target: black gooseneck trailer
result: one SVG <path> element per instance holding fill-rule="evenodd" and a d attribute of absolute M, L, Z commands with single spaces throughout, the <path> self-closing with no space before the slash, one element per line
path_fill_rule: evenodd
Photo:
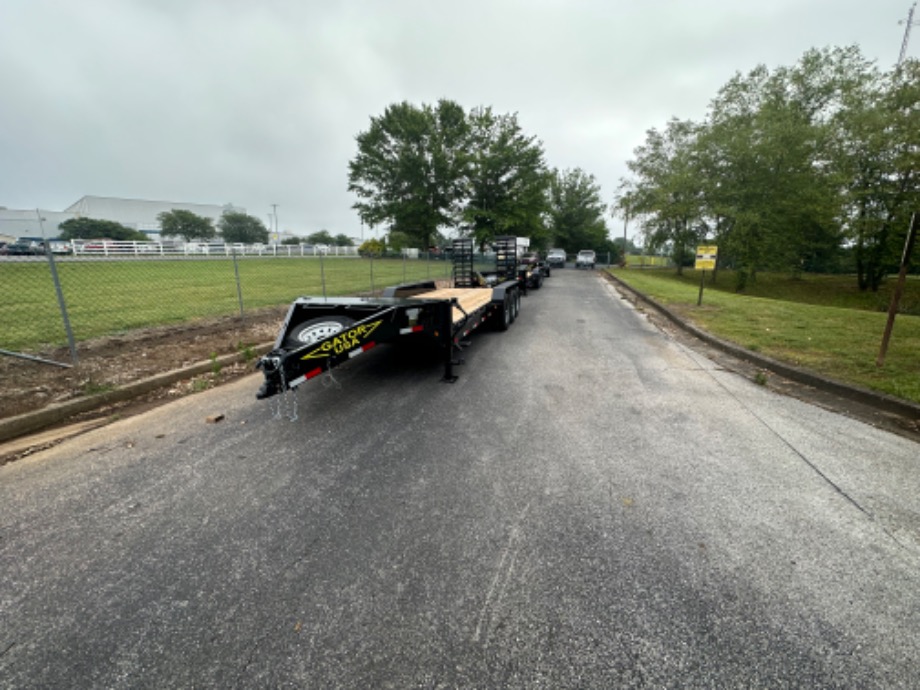
<path fill-rule="evenodd" d="M 380 297 L 342 297 L 336 298 L 300 297 L 291 304 L 272 350 L 257 361 L 265 379 L 256 397 L 263 399 L 287 391 L 364 353 L 377 345 L 407 338 L 427 338 L 442 351 L 445 381 L 455 382 L 455 355 L 471 332 L 487 323 L 505 331 L 517 317 L 528 280 L 518 271 L 513 237 L 496 238 L 496 271 L 484 275 L 474 270 L 472 239 L 453 240 L 453 287 L 438 288 L 434 281 L 424 281 L 387 288 Z"/>

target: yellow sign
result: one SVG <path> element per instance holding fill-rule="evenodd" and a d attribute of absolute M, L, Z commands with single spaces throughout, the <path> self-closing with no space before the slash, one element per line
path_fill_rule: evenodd
<path fill-rule="evenodd" d="M 695 267 L 696 270 L 715 270 L 718 250 L 718 246 L 698 246 L 696 254 Z"/>

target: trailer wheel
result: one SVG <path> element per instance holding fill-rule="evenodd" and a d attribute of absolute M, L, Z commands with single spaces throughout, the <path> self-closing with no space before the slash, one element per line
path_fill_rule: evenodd
<path fill-rule="evenodd" d="M 521 292 L 516 289 L 512 291 L 511 296 L 512 322 L 516 319 L 519 314 L 521 302 Z"/>
<path fill-rule="evenodd" d="M 351 326 L 355 321 L 349 317 L 332 315 L 314 318 L 301 323 L 290 330 L 284 341 L 283 346 L 288 349 L 296 348 L 311 344 L 335 334 Z"/>
<path fill-rule="evenodd" d="M 501 312 L 496 315 L 495 327 L 500 331 L 507 331 L 513 320 L 513 300 L 512 295 L 510 292 L 505 295 L 501 310 Z"/>

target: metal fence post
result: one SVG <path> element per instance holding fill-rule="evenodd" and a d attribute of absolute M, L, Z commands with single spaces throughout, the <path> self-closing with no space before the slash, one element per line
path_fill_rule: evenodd
<path fill-rule="evenodd" d="M 374 279 L 374 256 L 372 252 L 370 255 L 370 279 L 371 295 L 375 294 Z"/>
<path fill-rule="evenodd" d="M 241 321 L 244 319 L 244 311 L 240 277 L 239 272 L 236 250 L 232 247 L 231 251 L 233 262 L 236 285 Z"/>
<path fill-rule="evenodd" d="M 71 325 L 61 285 L 52 252 L 49 244 L 45 241 L 45 252 L 49 265 L 56 292 L 59 307 L 68 341 L 72 362 L 76 365 L 79 361 Z"/>
<path fill-rule="evenodd" d="M 327 298 L 325 277 L 324 270 L 324 261 L 323 257 L 324 251 L 319 253 L 321 272 L 321 278 L 323 297 L 325 299 Z"/>

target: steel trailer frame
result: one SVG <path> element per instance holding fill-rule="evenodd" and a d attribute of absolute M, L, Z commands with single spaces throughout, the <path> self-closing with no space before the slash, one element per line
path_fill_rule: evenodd
<path fill-rule="evenodd" d="M 345 363 L 378 345 L 406 338 L 428 337 L 441 349 L 444 372 L 442 380 L 453 383 L 457 378 L 453 367 L 463 361 L 454 357 L 469 334 L 490 320 L 501 330 L 505 330 L 515 318 L 520 308 L 521 286 L 518 279 L 504 281 L 492 287 L 438 289 L 433 281 L 404 284 L 386 289 L 381 297 L 298 298 L 290 306 L 272 351 L 260 358 L 257 365 L 266 377 L 256 397 L 262 399 L 290 390 L 319 375 Z M 323 317 L 339 318 L 346 324 L 338 331 L 308 344 L 292 343 L 291 334 L 298 326 Z M 470 307 L 469 295 L 477 297 Z"/>

